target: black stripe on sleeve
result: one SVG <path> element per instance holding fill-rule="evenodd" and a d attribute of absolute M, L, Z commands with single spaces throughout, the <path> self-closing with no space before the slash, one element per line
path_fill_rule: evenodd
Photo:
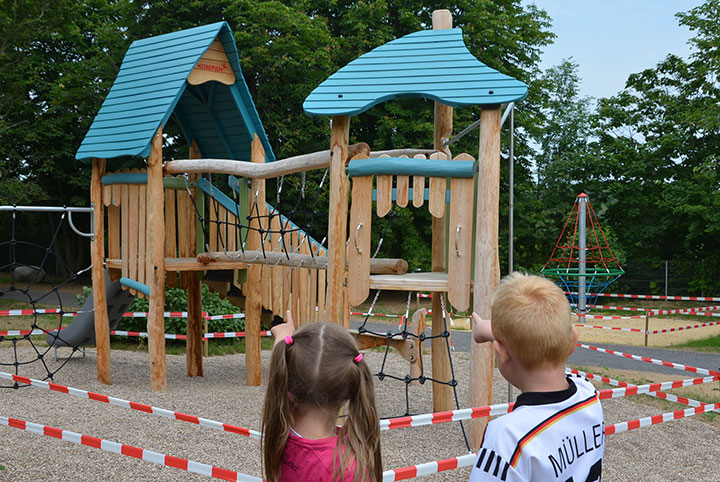
<path fill-rule="evenodd" d="M 483 469 L 484 472 L 489 472 L 489 469 L 495 456 L 495 452 L 493 451 L 490 452 L 487 462 Z"/>
<path fill-rule="evenodd" d="M 487 450 L 486 448 L 483 448 L 479 455 L 476 465 L 477 468 L 480 469 L 484 458 L 486 454 Z"/>
<path fill-rule="evenodd" d="M 510 464 L 507 462 L 506 462 L 503 470 L 501 476 L 501 481 L 505 481 L 507 476 L 508 468 L 509 470 Z"/>

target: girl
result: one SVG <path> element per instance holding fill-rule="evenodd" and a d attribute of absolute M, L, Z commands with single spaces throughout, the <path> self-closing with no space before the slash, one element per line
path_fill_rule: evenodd
<path fill-rule="evenodd" d="M 309 323 L 295 331 L 289 310 L 286 315 L 287 322 L 273 328 L 275 343 L 271 358 L 269 377 L 263 412 L 263 460 L 267 482 L 311 481 L 326 482 L 380 482 L 382 478 L 379 425 L 379 419 L 376 408 L 372 376 L 352 336 L 341 326 L 331 323 Z M 348 402 L 347 419 L 340 428 L 335 425 L 341 409 Z"/>

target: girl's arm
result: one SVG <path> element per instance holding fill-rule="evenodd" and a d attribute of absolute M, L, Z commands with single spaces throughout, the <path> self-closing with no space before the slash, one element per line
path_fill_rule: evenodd
<path fill-rule="evenodd" d="M 286 316 L 284 322 L 273 327 L 270 330 L 274 338 L 274 345 L 285 339 L 285 336 L 293 334 L 295 330 L 295 326 L 290 310 L 286 310 Z"/>

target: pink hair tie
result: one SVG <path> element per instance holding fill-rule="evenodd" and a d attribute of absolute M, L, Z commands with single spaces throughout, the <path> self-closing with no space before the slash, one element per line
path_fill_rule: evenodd
<path fill-rule="evenodd" d="M 353 359 L 355 363 L 358 363 L 362 361 L 364 357 L 363 353 L 360 353 L 353 358 Z"/>
<path fill-rule="evenodd" d="M 294 341 L 291 335 L 286 335 L 284 338 L 286 345 L 291 345 L 295 342 Z"/>

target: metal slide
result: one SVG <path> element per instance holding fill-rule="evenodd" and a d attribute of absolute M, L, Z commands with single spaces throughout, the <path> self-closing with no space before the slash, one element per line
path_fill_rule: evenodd
<path fill-rule="evenodd" d="M 70 325 L 58 334 L 57 330 L 50 332 L 46 335 L 46 340 L 49 346 L 82 346 L 95 344 L 94 311 L 92 291 L 89 296 Z M 119 281 L 111 282 L 106 272 L 106 296 L 108 309 L 109 331 L 113 330 L 122 318 L 123 314 L 135 298 L 129 291 L 124 291 Z"/>

